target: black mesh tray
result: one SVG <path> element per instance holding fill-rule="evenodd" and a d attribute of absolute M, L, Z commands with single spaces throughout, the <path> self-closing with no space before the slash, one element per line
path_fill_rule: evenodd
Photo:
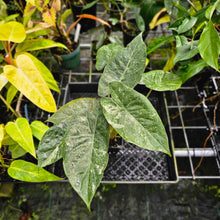
<path fill-rule="evenodd" d="M 156 109 L 162 120 L 167 132 L 170 144 L 171 157 L 161 152 L 148 151 L 125 141 L 122 139 L 118 139 L 117 142 L 109 146 L 109 161 L 103 177 L 102 182 L 127 183 L 134 183 L 173 182 L 177 182 L 178 179 L 175 156 L 173 147 L 171 145 L 168 128 L 168 124 L 164 100 L 163 97 L 163 93 L 155 92 L 151 92 L 149 99 Z M 66 103 L 74 99 L 82 97 L 92 97 L 96 98 L 98 97 L 97 93 L 98 83 L 69 83 L 66 88 L 63 103 Z M 62 161 L 59 161 L 55 166 L 55 174 L 64 177 L 65 175 L 61 168 L 62 164 Z M 148 89 L 144 86 L 139 86 L 134 89 L 146 95 L 148 93 Z"/>

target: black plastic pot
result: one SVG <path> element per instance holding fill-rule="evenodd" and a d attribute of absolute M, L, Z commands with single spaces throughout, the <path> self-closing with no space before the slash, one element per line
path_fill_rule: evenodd
<path fill-rule="evenodd" d="M 73 18 L 75 22 L 78 18 L 77 15 L 84 14 L 88 14 L 96 16 L 96 4 L 91 7 L 87 9 L 83 10 L 83 6 L 77 4 L 73 2 L 71 4 L 71 9 L 73 14 Z M 89 31 L 88 30 L 96 27 L 96 21 L 91 19 L 83 18 L 79 23 L 81 24 L 81 28 L 80 33 L 85 32 Z"/>

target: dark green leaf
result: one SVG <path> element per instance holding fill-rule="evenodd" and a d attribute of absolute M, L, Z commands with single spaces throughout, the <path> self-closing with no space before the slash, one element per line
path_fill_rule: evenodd
<path fill-rule="evenodd" d="M 102 75 L 99 82 L 98 94 L 101 96 L 105 96 L 109 94 L 109 91 L 108 84 L 113 81 L 118 81 L 122 82 L 128 86 L 133 87 L 138 84 L 141 78 L 141 74 L 144 72 L 146 63 L 146 46 L 142 38 L 142 34 L 140 34 L 130 43 L 129 43 L 127 47 L 117 53 L 117 56 L 114 56 L 106 66 Z"/>
<path fill-rule="evenodd" d="M 99 71 L 103 69 L 117 53 L 124 48 L 123 46 L 116 44 L 108 44 L 103 46 L 98 50 L 96 60 L 97 60 L 96 63 L 96 69 Z"/>
<path fill-rule="evenodd" d="M 179 61 L 186 60 L 191 58 L 195 56 L 199 51 L 198 50 L 198 46 L 197 48 L 199 41 L 195 41 L 193 42 L 188 42 L 184 44 L 184 45 L 180 47 L 175 47 L 177 48 L 177 52 L 175 57 L 174 60 L 174 64 L 178 62 Z"/>
<path fill-rule="evenodd" d="M 109 126 L 105 118 L 100 104 L 98 99 L 86 98 L 80 98 L 72 101 L 64 106 L 54 114 L 50 120 L 58 124 L 49 129 L 41 140 L 38 152 L 39 161 L 39 165 L 46 165 L 45 159 L 47 162 L 50 155 L 56 159 L 62 154 L 63 158 L 63 163 L 65 172 L 72 186 L 84 201 L 89 208 L 92 199 L 98 186 L 99 186 L 101 180 L 108 161 L 108 146 L 110 131 Z M 56 161 L 52 159 L 51 161 Z"/>
<path fill-rule="evenodd" d="M 202 59 L 194 62 L 191 62 L 187 67 L 183 67 L 179 69 L 179 70 L 175 73 L 181 77 L 183 83 L 187 81 L 190 78 L 199 73 L 200 73 L 200 72 L 203 68 L 207 66 L 207 65 Z"/>
<path fill-rule="evenodd" d="M 34 164 L 23 160 L 16 160 L 11 163 L 9 168 L 8 169 L 8 173 L 12 178 L 23 181 L 32 182 L 40 182 L 55 181 L 63 179 L 59 177 L 58 177 L 42 168 L 41 168 Z"/>
<path fill-rule="evenodd" d="M 61 124 L 52 127 L 48 130 L 47 130 L 45 134 L 41 140 L 39 145 L 38 148 L 38 165 L 41 167 L 43 167 L 51 164 L 56 162 L 57 161 L 62 158 L 63 144 L 63 137 L 65 133 L 66 129 L 66 124 L 64 123 L 59 123 Z"/>
<path fill-rule="evenodd" d="M 85 10 L 90 8 L 98 2 L 100 0 L 95 0 L 91 2 L 86 4 L 83 8 L 82 10 Z"/>
<path fill-rule="evenodd" d="M 161 151 L 166 153 L 170 155 L 167 135 L 161 120 L 156 111 L 152 105 L 146 97 L 132 89 L 119 82 L 113 82 L 109 85 L 112 98 L 108 98 L 104 97 L 100 100 L 103 107 L 103 111 L 105 116 L 107 120 L 112 126 L 124 139 L 141 147 L 150 150 L 157 151 Z"/>
<path fill-rule="evenodd" d="M 177 29 L 178 34 L 181 34 L 187 32 L 187 31 L 192 29 L 192 27 L 196 24 L 197 18 L 195 17 L 186 17 L 182 22 L 182 23 Z"/>
<path fill-rule="evenodd" d="M 167 13 L 170 14 L 172 13 L 172 6 L 173 8 L 172 0 L 164 0 L 164 2 L 166 9 Z"/>
<path fill-rule="evenodd" d="M 145 84 L 147 87 L 153 90 L 160 91 L 175 90 L 181 87 L 182 82 L 181 78 L 177 75 L 173 73 L 164 71 L 162 70 L 154 70 L 143 74 L 142 76 L 141 83 Z"/>
<path fill-rule="evenodd" d="M 206 63 L 218 71 L 218 60 L 220 52 L 220 39 L 218 33 L 215 28 L 211 20 L 210 20 L 207 25 L 204 29 L 200 37 L 198 48 L 201 56 L 205 61 Z"/>
<path fill-rule="evenodd" d="M 90 204 L 101 181 L 103 174 L 108 162 L 108 147 L 110 131 L 109 126 L 105 118 L 100 104 L 98 99 L 93 107 L 91 104 L 91 99 L 87 99 L 89 108 L 85 111 L 81 111 L 79 112 L 73 111 L 72 123 L 68 126 L 68 130 L 65 135 L 65 146 L 63 154 L 63 163 L 65 172 L 71 184 L 75 190 L 80 196 L 84 201 L 90 210 Z"/>
<path fill-rule="evenodd" d="M 147 48 L 147 53 L 148 55 L 155 51 L 155 50 L 161 46 L 165 43 L 167 42 L 175 36 L 164 36 L 159 38 L 153 39 L 151 40 L 150 44 Z"/>
<path fill-rule="evenodd" d="M 83 98 L 79 98 L 68 103 L 63 106 L 47 120 L 55 124 L 58 124 L 62 122 L 68 122 L 72 117 L 73 112 L 81 112 L 78 114 L 85 114 L 88 110 L 94 108 L 92 107 L 96 105 L 97 100 L 93 98 L 86 98 L 88 99 Z M 91 101 L 88 101 L 89 100 Z"/>

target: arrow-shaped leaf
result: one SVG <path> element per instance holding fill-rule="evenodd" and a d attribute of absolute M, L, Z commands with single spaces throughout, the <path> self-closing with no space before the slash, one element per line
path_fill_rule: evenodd
<path fill-rule="evenodd" d="M 207 25 L 204 29 L 200 37 L 199 43 L 198 47 L 200 54 L 207 64 L 209 65 L 218 71 L 218 60 L 220 52 L 220 39 L 218 33 L 215 28 L 211 20 L 210 20 Z"/>
<path fill-rule="evenodd" d="M 15 21 L 11 21 L 11 22 L 0 24 L 0 40 L 3 41 L 11 41 L 16 43 L 20 43 L 21 42 L 25 39 L 26 35 L 24 27 L 21 23 Z"/>
<path fill-rule="evenodd" d="M 112 98 L 108 98 L 104 97 L 100 100 L 102 105 L 104 114 L 107 120 L 113 127 L 123 138 L 129 142 L 133 143 L 143 148 L 154 151 L 161 151 L 170 155 L 167 135 L 161 120 L 156 111 L 150 102 L 146 97 L 132 89 L 119 82 L 113 82 L 109 85 Z"/>
<path fill-rule="evenodd" d="M 32 132 L 28 122 L 27 119 L 23 118 L 16 118 L 18 119 L 14 122 L 8 122 L 5 127 L 7 134 L 9 134 L 12 139 L 16 142 L 25 150 L 35 157 L 36 157 L 34 144 L 33 141 Z"/>
<path fill-rule="evenodd" d="M 99 186 L 101 180 L 108 161 L 108 147 L 110 128 L 103 114 L 99 100 L 90 98 L 83 98 L 75 100 L 68 104 L 58 111 L 58 117 L 66 115 L 66 119 L 62 118 L 58 124 L 49 129 L 41 140 L 38 150 L 38 154 L 40 166 L 45 165 L 43 160 L 50 156 L 47 151 L 50 151 L 56 158 L 56 152 L 57 148 L 62 152 L 64 169 L 67 176 L 72 186 L 84 201 L 89 208 L 92 199 L 98 186 Z"/>
<path fill-rule="evenodd" d="M 9 65 L 4 66 L 4 72 L 6 75 L 10 83 L 11 83 L 23 94 L 36 105 L 44 110 L 51 112 L 55 112 L 56 110 L 56 104 L 51 92 L 47 84 L 43 78 L 40 71 L 39 70 L 35 64 L 31 57 L 24 54 L 20 55 L 16 58 L 17 68 L 15 66 Z"/>
<path fill-rule="evenodd" d="M 109 90 L 108 85 L 111 82 L 115 81 L 119 81 L 132 88 L 139 83 L 140 79 L 141 79 L 141 75 L 144 71 L 146 62 L 146 46 L 142 38 L 142 34 L 140 34 L 130 43 L 129 43 L 127 47 L 122 50 L 119 51 L 116 56 L 114 56 L 106 66 L 102 75 L 99 82 L 98 93 L 101 96 L 105 96 L 109 94 Z"/>

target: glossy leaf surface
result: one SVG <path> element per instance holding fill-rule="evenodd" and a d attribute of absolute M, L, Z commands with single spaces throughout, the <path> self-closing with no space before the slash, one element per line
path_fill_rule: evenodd
<path fill-rule="evenodd" d="M 181 87 L 182 82 L 181 78 L 177 75 L 173 73 L 161 70 L 154 70 L 143 74 L 142 76 L 141 83 L 146 85 L 149 88 L 153 90 L 160 91 L 175 90 Z"/>
<path fill-rule="evenodd" d="M 40 143 L 38 147 L 38 165 L 41 167 L 43 167 L 51 164 L 56 162 L 57 161 L 62 158 L 63 147 L 64 141 L 63 141 L 66 129 L 65 123 L 54 126 L 53 126 L 48 130 L 46 132 L 42 139 L 41 139 Z"/>
<path fill-rule="evenodd" d="M 47 84 L 43 78 L 38 68 L 35 64 L 33 60 L 28 56 L 24 54 L 25 55 L 19 55 L 16 59 L 16 61 L 18 68 L 14 67 L 16 66 L 8 65 L 4 66 L 4 72 L 6 75 L 9 81 L 23 94 L 31 101 L 36 105 L 44 110 L 51 112 L 55 112 L 56 110 L 56 104 L 51 92 Z"/>
<path fill-rule="evenodd" d="M 54 40 L 40 38 L 38 39 L 33 39 L 27 40 L 21 43 L 17 46 L 16 51 L 17 53 L 29 51 L 33 51 L 37 50 L 50 48 L 55 47 L 59 47 L 67 49 L 67 47 L 60 43 L 52 41 Z"/>
<path fill-rule="evenodd" d="M 199 43 L 198 47 L 200 54 L 207 64 L 209 65 L 218 71 L 218 60 L 220 52 L 220 39 L 218 33 L 215 28 L 212 22 L 210 20 L 207 25 L 204 29 L 200 37 Z"/>
<path fill-rule="evenodd" d="M 48 165 L 48 160 L 47 158 L 54 154 L 54 158 L 58 156 L 63 157 L 63 163 L 65 172 L 72 186 L 88 206 L 89 207 L 96 190 L 99 185 L 108 161 L 108 146 L 110 131 L 109 126 L 103 114 L 99 100 L 90 98 L 83 98 L 81 99 L 74 100 L 62 107 L 58 112 L 54 114 L 53 120 L 60 124 L 58 124 L 50 128 L 45 134 L 40 143 L 38 150 L 39 165 L 41 166 Z M 58 155 L 55 151 L 59 151 Z M 54 159 L 49 162 L 55 161 Z M 44 160 L 47 160 L 46 164 Z"/>
<path fill-rule="evenodd" d="M 13 178 L 21 181 L 34 182 L 44 182 L 61 180 L 62 178 L 59 177 L 45 170 L 46 169 L 41 168 L 34 164 L 23 160 L 17 160 L 13 161 L 8 169 L 8 174 Z"/>
<path fill-rule="evenodd" d="M 8 122 L 5 127 L 6 131 L 14 141 L 18 143 L 21 147 L 35 157 L 36 157 L 34 144 L 33 141 L 32 132 L 28 122 L 27 119 L 23 118 L 17 118 L 15 122 Z"/>
<path fill-rule="evenodd" d="M 57 84 L 57 83 L 49 69 L 39 60 L 35 57 L 29 53 L 23 53 L 23 54 L 28 56 L 32 61 L 35 66 L 40 73 L 43 78 L 46 82 L 49 88 L 59 93 L 60 93 L 60 90 Z"/>
<path fill-rule="evenodd" d="M 130 87 L 133 87 L 138 84 L 141 78 L 141 74 L 144 72 L 146 60 L 146 46 L 142 39 L 142 35 L 140 34 L 130 43 L 128 45 L 125 49 L 121 50 L 117 53 L 117 56 L 113 57 L 110 61 L 106 66 L 102 75 L 99 82 L 98 93 L 101 96 L 105 96 L 109 94 L 109 90 L 108 85 L 111 82 L 115 81 L 119 81 Z"/>
<path fill-rule="evenodd" d="M 15 21 L 11 21 L 11 22 L 0 24 L 0 40 L 3 41 L 9 41 L 17 43 L 23 42 L 26 36 L 26 35 L 24 27 L 21 23 Z"/>
<path fill-rule="evenodd" d="M 103 176 L 104 171 L 107 165 L 108 159 L 108 151 L 109 137 L 110 131 L 109 126 L 103 114 L 101 106 L 98 100 L 97 100 L 94 106 L 86 111 L 81 111 L 80 115 L 78 112 L 73 112 L 73 116 L 71 120 L 73 122 L 68 128 L 65 139 L 65 146 L 63 158 L 64 169 L 67 176 L 71 184 L 75 190 L 80 196 L 84 201 L 90 210 L 90 204 L 95 194 L 96 190 L 100 183 Z M 90 102 L 88 106 L 91 106 Z M 87 101 L 91 102 L 90 100 Z"/>
<path fill-rule="evenodd" d="M 96 63 L 96 69 L 99 71 L 103 69 L 104 69 L 104 67 L 108 64 L 112 57 L 114 57 L 118 52 L 119 51 L 123 49 L 124 47 L 120 46 L 122 45 L 114 44 L 108 44 L 103 46 L 98 50 L 96 60 L 97 60 Z"/>
<path fill-rule="evenodd" d="M 73 112 L 81 112 L 82 110 L 83 114 L 85 114 L 84 112 L 89 110 L 87 109 L 92 109 L 95 105 L 97 101 L 97 100 L 93 98 L 89 98 L 85 99 L 86 98 L 79 98 L 81 99 L 76 99 L 72 101 L 71 101 L 63 106 L 48 119 L 48 121 L 53 123 L 56 124 L 60 124 L 58 123 L 69 121 L 72 117 Z"/>
<path fill-rule="evenodd" d="M 161 151 L 170 155 L 167 135 L 161 120 L 155 109 L 147 98 L 141 94 L 119 82 L 112 82 L 110 85 L 110 90 L 112 98 L 108 98 L 104 97 L 100 100 L 102 105 L 104 114 L 107 120 L 120 135 L 127 141 L 135 144 L 143 148 L 154 151 Z"/>
<path fill-rule="evenodd" d="M 39 140 L 41 140 L 46 131 L 50 128 L 42 122 L 40 121 L 33 121 L 30 126 L 32 131 L 33 136 L 37 138 Z"/>

